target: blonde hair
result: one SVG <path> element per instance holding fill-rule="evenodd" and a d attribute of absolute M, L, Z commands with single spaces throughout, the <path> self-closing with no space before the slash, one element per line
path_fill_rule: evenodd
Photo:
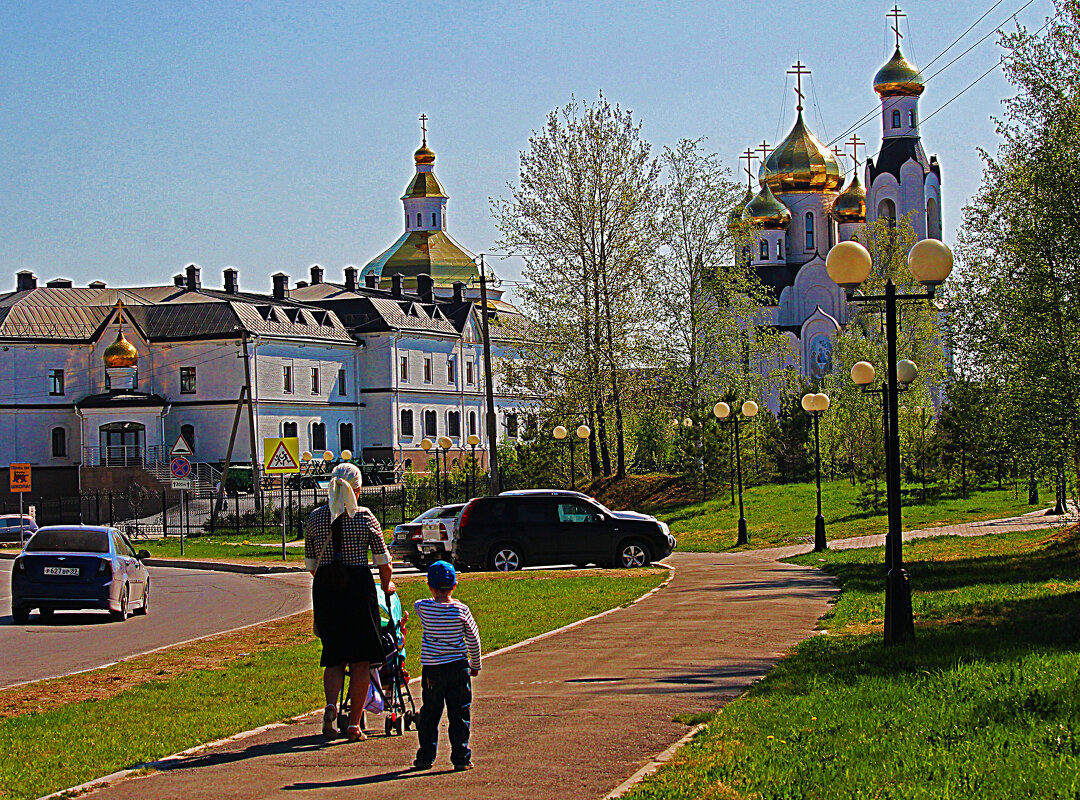
<path fill-rule="evenodd" d="M 356 492 L 362 485 L 362 474 L 359 468 L 354 464 L 346 462 L 336 466 L 332 472 L 327 491 L 328 503 L 330 509 L 332 521 L 344 513 L 350 518 L 356 514 L 358 507 Z"/>

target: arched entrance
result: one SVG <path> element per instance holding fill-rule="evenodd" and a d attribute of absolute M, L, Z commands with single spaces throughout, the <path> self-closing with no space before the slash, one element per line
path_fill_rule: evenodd
<path fill-rule="evenodd" d="M 140 423 L 126 421 L 108 423 L 99 428 L 101 466 L 142 466 L 145 449 L 145 426 Z"/>

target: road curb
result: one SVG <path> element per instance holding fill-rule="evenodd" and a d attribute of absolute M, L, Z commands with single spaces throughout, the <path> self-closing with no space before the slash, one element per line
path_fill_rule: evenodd
<path fill-rule="evenodd" d="M 646 764 L 629 778 L 606 795 L 602 800 L 616 800 L 672 759 L 677 751 L 692 740 L 708 723 L 701 723 L 696 725 L 684 736 Z"/>
<path fill-rule="evenodd" d="M 180 559 L 160 559 L 151 557 L 143 562 L 148 566 L 217 571 L 247 574 L 271 574 L 307 572 L 306 568 L 302 564 L 284 565 L 251 564 L 233 562 L 199 561 Z"/>

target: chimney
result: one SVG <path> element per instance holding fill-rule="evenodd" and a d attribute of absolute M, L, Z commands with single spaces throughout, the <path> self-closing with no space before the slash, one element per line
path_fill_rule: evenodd
<path fill-rule="evenodd" d="M 72 288 L 73 282 L 69 279 L 61 278 L 57 278 L 46 282 L 46 288 Z"/>
<path fill-rule="evenodd" d="M 296 288 L 299 289 L 307 287 L 309 285 L 307 281 L 298 280 L 295 285 Z"/>
<path fill-rule="evenodd" d="M 189 264 L 186 269 L 186 289 L 189 291 L 198 291 L 201 287 L 200 268 L 193 264 Z"/>
<path fill-rule="evenodd" d="M 224 269 L 223 273 L 224 283 L 224 290 L 226 294 L 233 295 L 238 294 L 238 271 L 232 267 Z"/>
<path fill-rule="evenodd" d="M 183 288 L 185 284 L 185 278 L 183 274 L 178 274 L 173 277 L 175 287 Z"/>
<path fill-rule="evenodd" d="M 289 296 L 289 292 L 288 285 L 289 277 L 286 273 L 279 272 L 272 275 L 273 285 L 273 297 L 277 300 L 286 300 Z"/>
<path fill-rule="evenodd" d="M 345 287 L 346 291 L 355 292 L 357 288 L 357 278 L 358 272 L 356 267 L 352 266 L 347 266 L 344 270 Z"/>
<path fill-rule="evenodd" d="M 434 303 L 434 283 L 431 274 L 423 273 L 418 275 L 416 279 L 417 283 L 417 292 L 422 302 L 427 303 Z"/>
<path fill-rule="evenodd" d="M 378 276 L 373 273 L 369 273 L 365 278 L 366 288 L 371 289 L 377 289 L 379 280 Z"/>
<path fill-rule="evenodd" d="M 88 288 L 98 290 L 102 290 L 106 288 L 106 282 L 98 280 L 88 284 Z"/>
<path fill-rule="evenodd" d="M 453 302 L 456 304 L 463 304 L 465 301 L 465 292 L 466 284 L 463 282 L 453 282 Z"/>
<path fill-rule="evenodd" d="M 312 265 L 310 268 L 310 285 L 314 286 L 323 282 L 324 271 L 319 265 Z"/>
<path fill-rule="evenodd" d="M 32 272 L 28 270 L 23 270 L 16 273 L 16 291 L 25 291 L 32 290 L 37 288 L 37 282 L 36 278 Z"/>
<path fill-rule="evenodd" d="M 397 273 L 392 276 L 392 285 L 391 289 L 392 297 L 396 299 L 403 299 L 403 276 L 399 273 Z"/>

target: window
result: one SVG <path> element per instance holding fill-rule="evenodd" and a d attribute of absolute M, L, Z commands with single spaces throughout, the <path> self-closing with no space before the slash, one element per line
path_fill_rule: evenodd
<path fill-rule="evenodd" d="M 473 385 L 474 381 L 474 374 L 473 372 L 474 368 L 473 361 L 467 359 L 466 364 L 466 372 L 465 370 L 466 384 L 469 385 Z"/>
<path fill-rule="evenodd" d="M 805 244 L 805 248 L 808 252 L 814 250 L 814 214 L 808 211 L 805 216 L 805 235 L 806 239 Z"/>
<path fill-rule="evenodd" d="M 899 110 L 893 110 L 892 115 L 892 127 L 897 128 L 901 127 L 901 114 Z"/>
<path fill-rule="evenodd" d="M 762 239 L 760 242 L 760 260 L 768 260 L 769 256 L 769 252 L 768 243 L 766 239 Z"/>
<path fill-rule="evenodd" d="M 937 201 L 932 197 L 927 200 L 926 210 L 927 220 L 927 234 L 929 238 L 937 239 L 941 239 L 941 221 Z"/>
<path fill-rule="evenodd" d="M 428 437 L 433 437 L 437 435 L 437 413 L 433 410 L 426 410 L 423 415 L 424 429 L 424 435 Z"/>
<path fill-rule="evenodd" d="M 447 360 L 447 382 L 451 385 L 456 385 L 457 376 L 456 373 L 456 362 L 454 356 L 449 356 Z"/>
<path fill-rule="evenodd" d="M 288 365 L 283 366 L 282 379 L 282 389 L 284 394 L 290 394 L 293 392 L 292 367 Z"/>
<path fill-rule="evenodd" d="M 313 423 L 311 427 L 311 447 L 312 451 L 326 451 L 326 426 L 322 423 Z"/>
<path fill-rule="evenodd" d="M 778 260 L 783 258 L 783 245 L 782 241 L 778 239 L 776 243 L 776 257 Z"/>
<path fill-rule="evenodd" d="M 400 438 L 411 437 L 414 435 L 413 418 L 413 412 L 409 409 L 400 409 Z"/>
<path fill-rule="evenodd" d="M 911 109 L 908 113 L 909 119 L 909 124 L 913 129 L 916 125 L 916 109 Z"/>
<path fill-rule="evenodd" d="M 470 411 L 469 414 L 468 423 L 469 435 L 476 435 L 477 431 L 477 417 L 475 411 Z"/>
<path fill-rule="evenodd" d="M 65 394 L 64 379 L 64 371 L 61 369 L 53 369 L 49 371 L 50 391 L 50 396 L 62 396 Z"/>
<path fill-rule="evenodd" d="M 437 225 L 437 215 L 433 211 L 432 216 L 432 227 L 436 227 Z"/>
<path fill-rule="evenodd" d="M 347 375 L 345 369 L 338 369 L 337 387 L 338 395 L 343 397 L 348 395 L 347 384 Z"/>
<path fill-rule="evenodd" d="M 180 394 L 195 394 L 197 385 L 196 380 L 196 367 L 180 367 Z"/>
<path fill-rule="evenodd" d="M 407 354 L 399 357 L 399 377 L 401 382 L 408 382 L 409 378 L 409 363 Z"/>
<path fill-rule="evenodd" d="M 460 423 L 460 411 L 453 410 L 448 412 L 447 417 L 447 435 L 451 437 L 457 438 L 461 436 Z"/>
<path fill-rule="evenodd" d="M 425 383 L 432 383 L 432 360 L 430 356 L 424 356 L 423 379 Z"/>
<path fill-rule="evenodd" d="M 315 367 L 311 367 L 311 394 L 316 395 L 320 394 L 320 377 L 319 368 Z"/>
<path fill-rule="evenodd" d="M 517 438 L 518 434 L 518 419 L 516 414 L 510 413 L 505 415 L 505 423 L 508 438 Z"/>
<path fill-rule="evenodd" d="M 895 203 L 890 199 L 886 198 L 879 203 L 878 210 L 878 218 L 880 219 L 884 218 L 890 220 L 890 224 L 895 224 L 896 212 Z"/>
<path fill-rule="evenodd" d="M 599 511 L 588 505 L 581 503 L 569 501 L 558 503 L 558 514 L 560 523 L 572 523 L 576 524 L 601 522 L 601 515 Z"/>
<path fill-rule="evenodd" d="M 416 218 L 416 226 L 421 228 L 422 224 L 422 215 L 421 213 L 417 213 Z"/>
<path fill-rule="evenodd" d="M 195 427 L 190 424 L 181 425 L 180 432 L 188 446 L 193 450 L 195 449 Z"/>
<path fill-rule="evenodd" d="M 284 422 L 282 425 L 282 438 L 296 438 L 298 435 L 298 426 L 296 422 Z"/>
<path fill-rule="evenodd" d="M 51 429 L 51 445 L 52 457 L 58 458 L 67 456 L 66 429 L 59 427 Z"/>
<path fill-rule="evenodd" d="M 339 450 L 353 450 L 354 446 L 353 431 L 353 425 L 350 423 L 341 423 L 339 427 Z"/>

